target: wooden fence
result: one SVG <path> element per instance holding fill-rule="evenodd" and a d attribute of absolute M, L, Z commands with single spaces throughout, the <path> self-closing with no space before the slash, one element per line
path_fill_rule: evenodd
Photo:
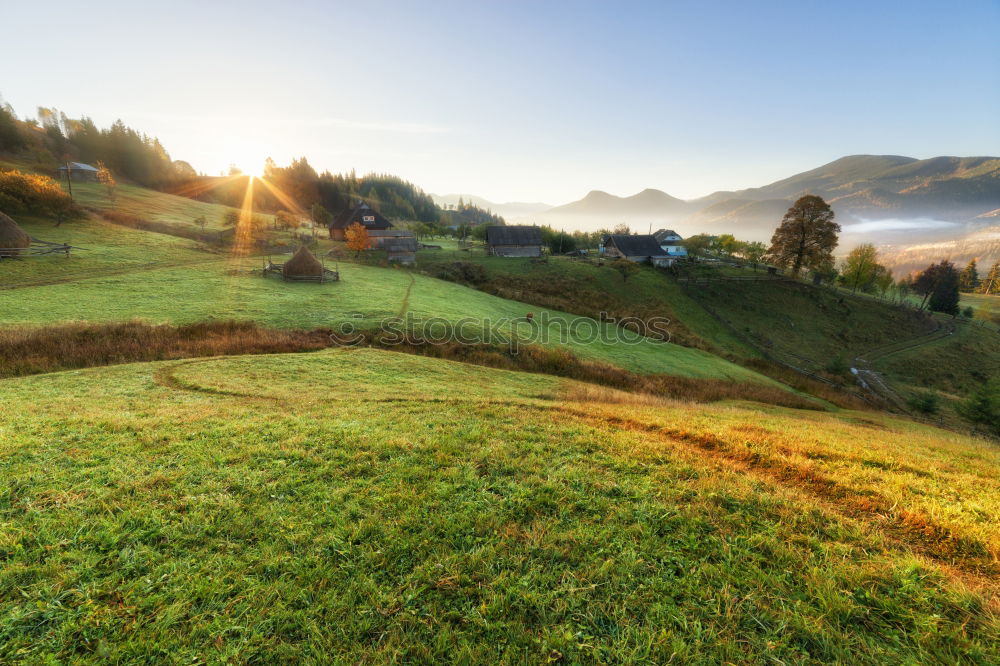
<path fill-rule="evenodd" d="M 28 248 L 0 248 L 0 258 L 14 258 L 38 256 L 56 253 L 62 253 L 68 257 L 72 249 L 83 249 L 63 243 L 53 243 L 32 238 Z"/>

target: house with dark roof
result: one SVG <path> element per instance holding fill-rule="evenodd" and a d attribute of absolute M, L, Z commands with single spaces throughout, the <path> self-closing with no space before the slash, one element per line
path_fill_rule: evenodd
<path fill-rule="evenodd" d="M 653 235 L 663 250 L 672 258 L 687 258 L 687 251 L 683 244 L 683 238 L 673 230 L 661 229 L 656 232 Z"/>
<path fill-rule="evenodd" d="M 659 244 L 653 235 L 623 235 L 613 234 L 605 237 L 601 249 L 603 256 L 611 258 L 622 258 L 635 262 L 649 262 L 655 265 L 669 265 L 673 261 L 668 254 Z"/>
<path fill-rule="evenodd" d="M 509 257 L 538 257 L 542 255 L 542 247 L 543 243 L 541 229 L 536 226 L 488 226 L 486 237 L 488 253 L 494 256 Z"/>
<path fill-rule="evenodd" d="M 69 162 L 58 168 L 60 178 L 64 177 L 68 174 L 71 179 L 82 181 L 97 182 L 99 170 L 95 167 L 85 163 L 73 162 Z"/>
<path fill-rule="evenodd" d="M 377 211 L 373 209 L 365 202 L 360 204 L 335 216 L 329 227 L 329 237 L 334 240 L 345 240 L 345 230 L 355 223 L 362 225 L 368 232 L 381 231 L 393 228 L 392 223 Z"/>

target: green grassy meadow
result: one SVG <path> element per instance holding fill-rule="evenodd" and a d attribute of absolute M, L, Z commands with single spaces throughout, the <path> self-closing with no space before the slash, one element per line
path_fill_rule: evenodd
<path fill-rule="evenodd" d="M 56 254 L 0 263 L 0 289 L 41 284 L 63 283 L 102 275 L 131 273 L 155 267 L 218 260 L 219 256 L 195 241 L 164 234 L 156 234 L 117 225 L 92 217 L 85 220 L 69 222 L 57 227 L 48 219 L 18 215 L 18 224 L 33 237 L 45 241 L 68 244 L 80 249 L 73 249 L 69 256 Z"/>
<path fill-rule="evenodd" d="M 111 272 L 101 276 L 11 290 L 0 290 L 0 312 L 6 325 L 41 325 L 70 321 L 110 322 L 137 319 L 180 324 L 216 320 L 251 320 L 272 327 L 286 328 L 353 327 L 367 330 L 394 316 L 409 316 L 416 324 L 431 326 L 433 321 L 455 323 L 464 321 L 468 336 L 482 339 L 485 321 L 504 322 L 496 332 L 509 338 L 516 335 L 520 341 L 563 345 L 584 359 L 604 361 L 635 372 L 671 374 L 688 377 L 712 377 L 771 383 L 767 378 L 703 351 L 660 342 L 624 331 L 620 332 L 627 344 L 617 342 L 615 326 L 493 296 L 466 287 L 401 270 L 346 263 L 339 264 L 342 280 L 328 284 L 286 283 L 277 278 L 265 279 L 251 272 L 259 260 L 250 258 L 128 272 Z M 0 269 L 15 272 L 25 265 L 37 271 L 41 265 L 63 261 L 65 257 L 45 257 L 0 265 Z M 173 252 L 174 237 L 147 234 L 166 239 L 167 253 Z M 575 320 L 581 337 L 566 335 Z M 534 324 L 524 319 L 527 312 L 535 313 Z"/>
<path fill-rule="evenodd" d="M 79 662 L 570 663 L 994 663 L 1000 658 L 997 596 L 1000 452 L 983 442 L 879 414 L 806 412 L 741 403 L 705 405 L 660 401 L 546 376 L 509 372 L 377 350 L 343 349 L 311 353 L 122 365 L 0 381 L 0 464 L 7 482 L 0 491 L 0 662 Z"/>

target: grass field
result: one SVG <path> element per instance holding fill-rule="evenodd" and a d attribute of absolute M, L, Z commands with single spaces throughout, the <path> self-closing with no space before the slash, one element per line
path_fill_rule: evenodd
<path fill-rule="evenodd" d="M 976 310 L 976 319 L 984 319 L 1000 326 L 1000 295 L 993 295 L 961 293 L 961 307 L 971 306 Z"/>
<path fill-rule="evenodd" d="M 982 383 L 1000 375 L 1000 334 L 980 326 L 964 323 L 955 327 L 955 333 L 914 349 L 906 350 L 884 357 L 876 362 L 876 368 L 900 382 L 909 393 L 918 392 L 932 386 L 949 399 L 957 400 L 976 390 Z"/>
<path fill-rule="evenodd" d="M 420 327 L 436 319 L 447 322 L 469 321 L 466 332 L 481 339 L 485 322 L 500 322 L 499 333 L 551 345 L 562 344 L 582 358 L 603 361 L 635 372 L 664 373 L 688 377 L 713 377 L 773 383 L 762 376 L 703 351 L 655 341 L 623 331 L 618 339 L 614 326 L 489 295 L 470 288 L 400 270 L 341 263 L 342 281 L 323 285 L 282 282 L 279 278 L 265 279 L 250 272 L 251 267 L 260 267 L 255 259 L 233 261 L 220 259 L 216 262 L 120 273 L 0 292 L 0 310 L 4 324 L 37 325 L 69 321 L 111 322 L 138 319 L 153 322 L 186 323 L 217 320 L 248 320 L 280 328 L 355 327 L 369 329 L 394 316 L 410 316 Z M 62 257 L 33 259 L 32 271 L 47 262 L 63 261 Z M 575 320 L 582 336 L 565 336 Z M 11 263 L 9 270 L 16 271 L 30 263 L 26 260 Z M 535 313 L 534 324 L 524 320 L 528 311 Z"/>
<path fill-rule="evenodd" d="M 81 249 L 73 249 L 69 255 L 50 255 L 0 262 L 0 288 L 67 281 L 105 275 L 127 273 L 144 270 L 153 267 L 207 261 L 219 258 L 197 242 L 164 234 L 156 234 L 116 225 L 94 218 L 66 223 L 57 227 L 48 219 L 18 216 L 18 224 L 33 237 L 42 240 L 69 244 Z"/>
<path fill-rule="evenodd" d="M 546 263 L 534 263 L 524 258 L 505 258 L 486 256 L 480 248 L 469 251 L 424 251 L 419 256 L 419 269 L 433 273 L 435 267 L 458 261 L 472 262 L 484 266 L 490 281 L 482 287 L 504 296 L 583 314 L 605 311 L 610 313 L 631 312 L 654 313 L 672 320 L 676 334 L 686 342 L 703 344 L 714 351 L 744 358 L 756 358 L 758 354 L 714 319 L 682 290 L 676 282 L 655 269 L 646 267 L 626 281 L 610 265 L 553 256 Z"/>
<path fill-rule="evenodd" d="M 805 412 L 740 403 L 708 406 L 658 401 L 550 377 L 507 372 L 375 350 L 335 350 L 316 353 L 125 365 L 0 381 L 0 465 L 8 482 L 0 488 L 0 662 L 101 662 L 578 663 L 996 663 L 1000 658 L 997 546 L 1000 541 L 1000 452 L 981 442 L 879 414 Z"/>
<path fill-rule="evenodd" d="M 789 281 L 769 282 L 714 282 L 706 286 L 692 287 L 689 293 L 757 345 L 778 357 L 810 370 L 823 370 L 839 357 L 843 363 L 849 364 L 855 356 L 881 346 L 922 335 L 934 330 L 938 325 L 937 321 L 924 313 L 892 307 L 869 298 L 851 296 L 845 293 L 813 288 L 808 285 Z"/>

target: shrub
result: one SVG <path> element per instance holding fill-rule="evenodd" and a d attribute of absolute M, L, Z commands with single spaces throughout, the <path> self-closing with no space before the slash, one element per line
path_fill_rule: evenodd
<path fill-rule="evenodd" d="M 939 399 L 937 393 L 930 391 L 925 391 L 912 396 L 908 401 L 909 406 L 916 411 L 923 414 L 933 414 L 937 412 L 939 407 Z"/>
<path fill-rule="evenodd" d="M 488 275 L 485 267 L 477 263 L 462 261 L 456 261 L 448 263 L 441 264 L 434 266 L 429 273 L 434 277 L 453 282 L 474 285 L 482 285 L 488 281 Z"/>
<path fill-rule="evenodd" d="M 26 173 L 15 170 L 0 170 L 0 211 L 8 213 L 31 213 L 56 216 L 66 216 L 79 213 L 72 200 L 53 179 L 43 175 Z"/>
<path fill-rule="evenodd" d="M 995 379 L 980 385 L 979 389 L 958 406 L 959 414 L 973 423 L 982 426 L 993 435 L 1000 436 L 1000 380 Z"/>
<path fill-rule="evenodd" d="M 837 355 L 828 362 L 826 369 L 829 373 L 836 375 L 846 375 L 850 370 L 849 364 L 845 361 L 841 355 Z"/>

